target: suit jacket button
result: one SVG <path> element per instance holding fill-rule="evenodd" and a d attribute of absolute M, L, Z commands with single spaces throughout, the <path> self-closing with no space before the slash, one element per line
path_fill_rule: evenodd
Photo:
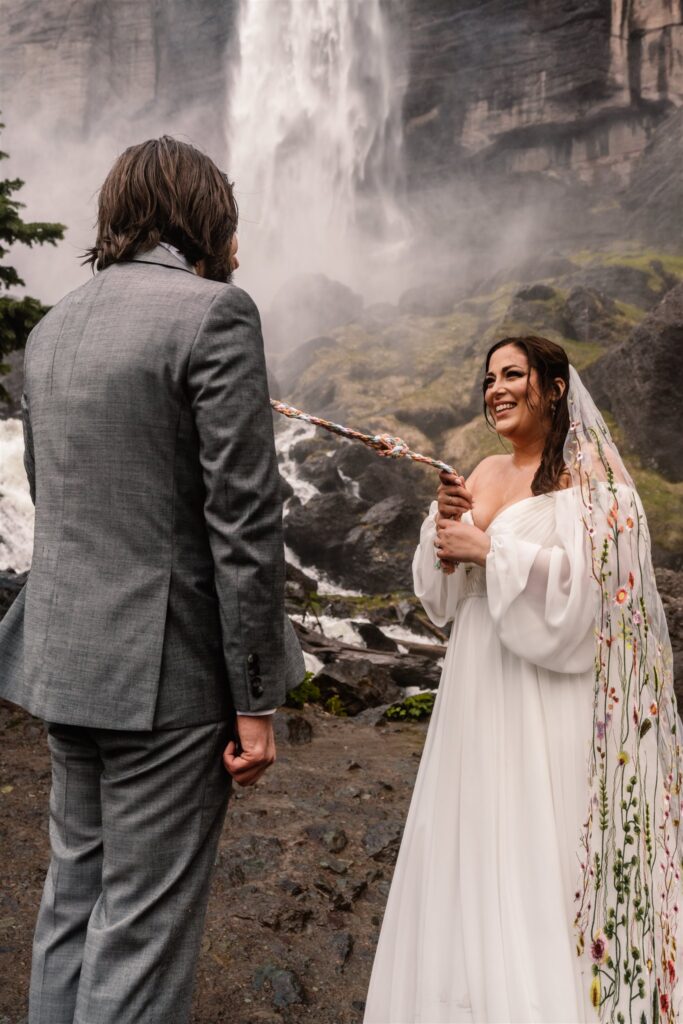
<path fill-rule="evenodd" d="M 264 688 L 260 679 L 261 678 L 257 677 L 252 680 L 251 686 L 252 694 L 257 698 L 262 696 L 264 692 Z"/>

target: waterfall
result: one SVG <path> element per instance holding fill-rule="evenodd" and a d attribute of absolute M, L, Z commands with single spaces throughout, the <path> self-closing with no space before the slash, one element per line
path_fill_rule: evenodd
<path fill-rule="evenodd" d="M 399 200 L 402 178 L 401 77 L 382 0 L 242 0 L 239 28 L 240 65 L 229 92 L 229 173 L 235 181 L 240 211 L 240 245 L 243 259 L 240 280 L 260 300 L 269 299 L 286 278 L 298 273 L 321 272 L 341 280 L 367 295 L 383 298 L 389 279 L 402 257 L 408 230 Z"/>
<path fill-rule="evenodd" d="M 0 422 L 0 570 L 11 569 L 18 572 L 24 571 L 30 567 L 33 543 L 33 506 L 23 465 L 24 441 L 21 421 L 16 418 Z"/>

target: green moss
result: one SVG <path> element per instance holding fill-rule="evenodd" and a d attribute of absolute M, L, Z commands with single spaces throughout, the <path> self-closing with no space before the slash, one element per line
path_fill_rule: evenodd
<path fill-rule="evenodd" d="M 652 539 L 657 546 L 673 554 L 679 553 L 683 548 L 683 483 L 675 483 L 668 481 L 655 471 L 643 467 L 638 460 L 632 458 L 627 460 L 646 513 Z"/>
<path fill-rule="evenodd" d="M 429 717 L 432 712 L 436 695 L 431 692 L 427 691 L 406 698 L 402 701 L 392 705 L 385 711 L 385 717 L 390 720 L 418 720 Z"/>
<path fill-rule="evenodd" d="M 301 709 L 307 703 L 319 703 L 321 699 L 321 693 L 319 687 L 313 682 L 314 674 L 311 672 L 306 672 L 303 681 L 296 687 L 288 692 L 286 700 L 286 706 Z"/>
<path fill-rule="evenodd" d="M 557 341 L 566 351 L 570 361 L 579 371 L 584 369 L 604 354 L 605 348 L 597 342 L 584 342 L 559 336 L 552 339 Z"/>
<path fill-rule="evenodd" d="M 637 306 L 618 300 L 614 300 L 620 315 L 632 326 L 637 324 L 646 316 L 646 311 Z"/>
<path fill-rule="evenodd" d="M 340 697 L 336 694 L 332 696 L 325 702 L 324 707 L 327 712 L 338 717 L 347 717 L 347 712 Z"/>

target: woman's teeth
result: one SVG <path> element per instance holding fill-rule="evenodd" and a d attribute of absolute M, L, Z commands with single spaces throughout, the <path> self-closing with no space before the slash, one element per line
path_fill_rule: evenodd
<path fill-rule="evenodd" d="M 495 413 L 498 414 L 509 409 L 514 408 L 516 403 L 503 403 L 495 406 L 494 409 Z"/>

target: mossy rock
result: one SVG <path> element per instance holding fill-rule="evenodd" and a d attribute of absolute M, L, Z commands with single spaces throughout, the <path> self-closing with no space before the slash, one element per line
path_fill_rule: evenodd
<path fill-rule="evenodd" d="M 415 721 L 430 717 L 433 710 L 436 694 L 431 691 L 426 691 L 409 697 L 392 705 L 385 711 L 385 718 L 391 721 Z"/>

